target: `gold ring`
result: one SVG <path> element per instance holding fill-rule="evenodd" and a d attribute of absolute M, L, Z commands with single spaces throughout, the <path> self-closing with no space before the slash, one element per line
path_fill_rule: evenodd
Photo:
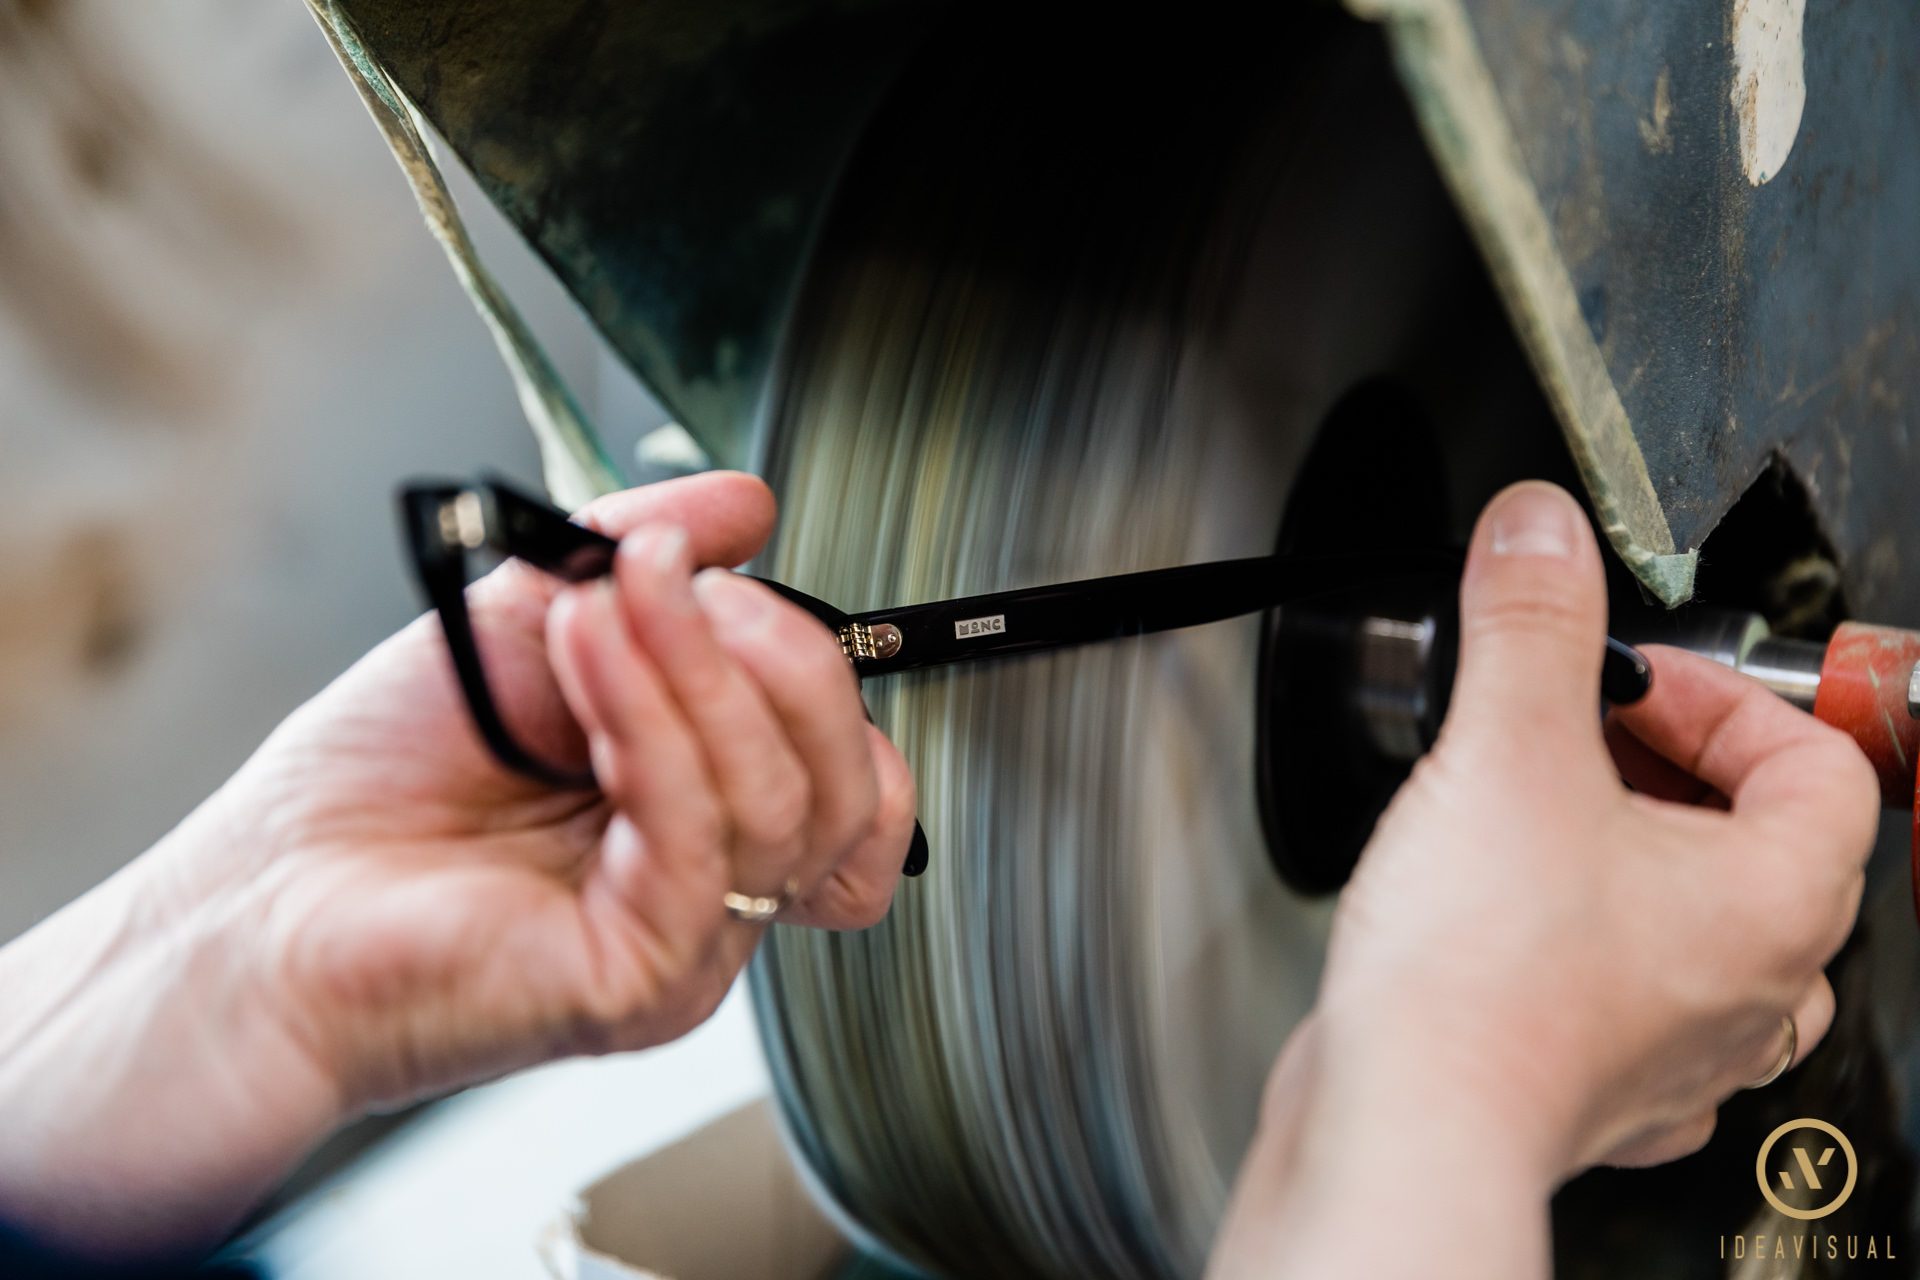
<path fill-rule="evenodd" d="M 1783 1053 L 1778 1060 L 1762 1077 L 1747 1084 L 1744 1088 L 1750 1090 L 1763 1088 L 1773 1083 L 1783 1075 L 1791 1064 L 1797 1052 L 1797 1027 L 1791 1016 L 1783 1016 L 1781 1020 L 1786 1032 L 1786 1042 Z"/>
<path fill-rule="evenodd" d="M 778 896 L 761 896 L 732 891 L 723 895 L 723 904 L 730 917 L 745 923 L 758 924 L 769 922 L 790 904 L 798 891 L 797 880 L 789 879 Z"/>

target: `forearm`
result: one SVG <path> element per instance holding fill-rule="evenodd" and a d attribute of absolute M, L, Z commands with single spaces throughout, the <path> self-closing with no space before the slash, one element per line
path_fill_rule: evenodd
<path fill-rule="evenodd" d="M 1524 1121 L 1424 1073 L 1420 1054 L 1369 1054 L 1357 1061 L 1332 1054 L 1311 1021 L 1298 1032 L 1275 1072 L 1256 1139 L 1245 1160 L 1211 1261 L 1210 1280 L 1282 1277 L 1340 1278 L 1473 1277 L 1477 1280 L 1539 1280 L 1551 1270 L 1547 1204 L 1554 1180 L 1528 1145 Z"/>
<path fill-rule="evenodd" d="M 191 1250 L 213 1242 L 337 1120 L 338 1098 L 310 1056 L 287 1035 L 262 982 L 252 910 L 242 885 L 186 905 L 171 888 L 193 859 L 184 842 L 208 835 L 197 817 L 119 875 L 0 951 L 0 1172 L 0 1217 L 58 1247 L 111 1258 Z"/>

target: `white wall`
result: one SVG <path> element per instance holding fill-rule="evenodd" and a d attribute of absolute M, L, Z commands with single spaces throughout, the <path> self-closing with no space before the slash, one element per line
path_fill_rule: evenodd
<path fill-rule="evenodd" d="M 417 610 L 390 509 L 394 483 L 414 473 L 466 474 L 483 465 L 533 479 L 535 454 L 492 346 L 419 221 L 403 181 L 299 0 L 71 0 L 55 44 L 41 34 L 0 51 L 0 546 L 0 821 L 0 941 L 15 934 L 140 851 L 222 780 L 281 716 Z M 23 289 L 18 267 L 55 260 L 135 317 L 197 375 L 192 395 L 117 375 L 138 353 L 117 331 L 52 348 L 41 321 L 77 289 Z M 478 237 L 590 406 L 606 360 L 571 304 L 458 174 Z M 74 94 L 62 58 L 112 69 L 144 121 L 106 192 L 71 181 L 61 166 L 63 134 L 101 105 Z"/>

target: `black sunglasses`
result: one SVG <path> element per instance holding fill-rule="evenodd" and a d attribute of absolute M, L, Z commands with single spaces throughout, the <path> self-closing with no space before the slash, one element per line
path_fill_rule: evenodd
<path fill-rule="evenodd" d="M 1356 583 L 1458 576 L 1460 557 L 1430 550 L 1317 556 L 1275 555 L 1148 571 L 851 614 L 778 582 L 758 579 L 833 630 L 860 679 L 955 662 L 1049 650 L 1205 624 L 1352 590 Z M 610 574 L 619 543 L 572 521 L 565 513 L 494 478 L 473 484 L 427 483 L 407 485 L 400 494 L 403 521 L 418 580 L 442 623 L 458 682 L 482 740 L 503 767 L 562 789 L 595 787 L 592 771 L 561 768 L 528 753 L 509 733 L 489 689 L 465 598 L 470 555 L 485 550 L 517 558 L 572 584 Z M 1603 698 L 1618 706 L 1644 698 L 1651 683 L 1651 666 L 1634 648 L 1608 636 L 1601 683 Z M 917 822 L 904 873 L 918 876 L 928 864 L 927 838 Z"/>

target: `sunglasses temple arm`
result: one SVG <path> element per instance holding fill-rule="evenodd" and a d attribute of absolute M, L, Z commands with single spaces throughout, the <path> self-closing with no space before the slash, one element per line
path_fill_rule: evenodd
<path fill-rule="evenodd" d="M 619 544 L 613 539 L 573 521 L 566 513 L 539 499 L 523 494 L 504 482 L 490 478 L 473 491 L 481 500 L 485 543 L 503 555 L 518 558 L 568 583 L 581 583 L 607 575 L 612 571 Z"/>
<path fill-rule="evenodd" d="M 846 622 L 872 651 L 855 661 L 861 676 L 888 674 L 952 662 L 1065 647 L 1204 624 L 1394 580 L 1445 579 L 1450 594 L 1462 561 L 1454 554 L 1393 552 L 1309 557 L 1278 555 L 1171 568 L 851 615 Z M 1645 696 L 1651 684 L 1651 668 L 1643 654 L 1608 636 L 1603 663 L 1601 687 L 1608 702 L 1626 706 Z"/>
<path fill-rule="evenodd" d="M 858 664 L 862 675 L 879 675 L 983 657 L 1070 646 L 1199 625 L 1263 611 L 1301 598 L 1353 589 L 1354 583 L 1457 573 L 1457 558 L 1359 554 L 1335 557 L 1268 556 L 1149 571 L 862 613 L 848 620 L 871 631 L 891 626 L 899 635 L 888 638 L 889 656 L 864 659 Z"/>

